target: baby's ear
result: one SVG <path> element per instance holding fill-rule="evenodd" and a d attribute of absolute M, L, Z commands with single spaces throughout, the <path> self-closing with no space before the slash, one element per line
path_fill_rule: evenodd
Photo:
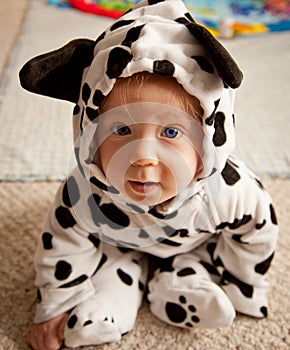
<path fill-rule="evenodd" d="M 23 88 L 31 92 L 55 98 L 77 103 L 79 96 L 81 86 L 82 76 L 84 68 L 90 65 L 93 59 L 95 43 L 93 40 L 85 39 L 77 39 L 70 42 L 61 48 L 54 51 L 43 54 L 28 61 L 22 68 L 19 73 L 20 81 Z"/>
<path fill-rule="evenodd" d="M 221 78 L 226 85 L 232 88 L 237 88 L 240 86 L 243 79 L 243 75 L 237 64 L 226 49 L 222 45 L 206 28 L 200 25 L 195 22 L 191 22 L 186 24 L 189 30 L 195 37 L 203 46 L 207 51 Z"/>

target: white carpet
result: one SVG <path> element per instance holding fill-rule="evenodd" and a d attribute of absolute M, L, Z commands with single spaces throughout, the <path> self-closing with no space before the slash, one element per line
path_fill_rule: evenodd
<path fill-rule="evenodd" d="M 111 19 L 83 13 L 73 9 L 61 9 L 47 5 L 44 0 L 32 0 L 24 25 L 22 33 L 15 47 L 0 90 L 0 180 L 10 180 L 60 179 L 65 177 L 72 145 L 71 116 L 73 106 L 69 103 L 50 99 L 28 93 L 20 88 L 18 80 L 18 71 L 25 62 L 33 56 L 59 47 L 74 38 L 81 37 L 94 38 L 111 23 Z M 288 105 L 290 88 L 290 31 L 253 37 L 243 37 L 223 42 L 237 60 L 244 73 L 245 79 L 238 96 L 236 112 L 237 132 L 237 149 L 235 153 L 247 162 L 250 167 L 260 174 L 274 176 L 290 176 L 290 124 L 289 120 L 290 112 Z"/>

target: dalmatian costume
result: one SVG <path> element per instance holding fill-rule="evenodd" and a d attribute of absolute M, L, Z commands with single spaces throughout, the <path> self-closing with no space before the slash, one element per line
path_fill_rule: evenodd
<path fill-rule="evenodd" d="M 77 39 L 55 51 L 33 58 L 20 71 L 21 86 L 30 91 L 75 103 L 73 118 L 76 166 L 61 185 L 46 220 L 43 232 L 40 237 L 35 259 L 36 279 L 39 300 L 34 321 L 40 323 L 65 312 L 71 312 L 65 331 L 65 344 L 72 347 L 115 341 L 132 329 L 145 292 L 153 314 L 168 324 L 186 328 L 230 326 L 234 319 L 236 311 L 259 318 L 267 317 L 267 283 L 265 276 L 274 254 L 278 232 L 275 214 L 270 197 L 254 174 L 239 160 L 229 156 L 235 145 L 233 107 L 235 90 L 241 84 L 242 74 L 231 56 L 209 32 L 193 20 L 180 0 L 147 0 L 139 3 L 111 26 L 97 40 Z M 198 98 L 204 111 L 202 152 L 204 168 L 202 176 L 174 198 L 157 206 L 149 207 L 132 202 L 110 184 L 99 167 L 92 160 L 95 149 L 94 138 L 100 116 L 98 107 L 114 86 L 116 78 L 130 76 L 143 71 L 176 78 L 188 93 Z M 148 278 L 148 265 L 154 265 L 153 273 Z M 138 108 L 148 108 L 141 104 Z"/>

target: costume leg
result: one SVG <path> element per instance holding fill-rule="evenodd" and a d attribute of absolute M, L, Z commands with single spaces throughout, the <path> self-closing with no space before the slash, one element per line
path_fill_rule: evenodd
<path fill-rule="evenodd" d="M 149 283 L 149 293 L 148 298 L 152 313 L 162 320 L 172 325 L 186 328 L 190 327 L 207 328 L 226 326 L 230 326 L 235 317 L 235 311 L 231 302 L 225 293 L 213 280 L 210 274 L 193 253 L 189 253 L 174 257 L 168 265 L 156 271 L 154 276 Z"/>
<path fill-rule="evenodd" d="M 134 325 L 138 310 L 141 305 L 147 277 L 147 264 L 146 257 L 141 253 L 121 250 L 115 247 L 104 244 L 103 258 L 99 267 L 92 279 L 95 289 L 95 294 L 73 309 L 70 315 L 65 331 L 65 344 L 70 347 L 75 347 L 83 345 L 95 345 L 120 340 L 122 335 L 132 329 Z"/>
<path fill-rule="evenodd" d="M 222 234 L 215 244 L 214 242 L 208 244 L 207 251 L 210 253 L 212 262 L 216 267 L 220 274 L 220 285 L 228 296 L 237 311 L 254 317 L 261 318 L 266 317 L 268 312 L 268 299 L 267 295 L 268 287 L 268 283 L 265 276 L 270 266 L 274 253 L 273 254 L 276 237 L 274 232 L 270 232 L 268 238 L 265 230 L 262 234 L 253 232 L 243 235 L 232 235 Z M 273 237 L 272 242 L 270 234 Z"/>

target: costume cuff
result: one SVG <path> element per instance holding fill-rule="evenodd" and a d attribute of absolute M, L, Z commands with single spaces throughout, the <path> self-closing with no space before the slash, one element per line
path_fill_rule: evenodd
<path fill-rule="evenodd" d="M 71 287 L 67 288 L 40 288 L 41 300 L 39 304 L 37 305 L 34 319 L 34 323 L 40 323 L 51 319 L 59 315 L 68 311 L 85 300 L 96 292 L 91 281 L 89 279 L 84 282 L 76 286 Z"/>

